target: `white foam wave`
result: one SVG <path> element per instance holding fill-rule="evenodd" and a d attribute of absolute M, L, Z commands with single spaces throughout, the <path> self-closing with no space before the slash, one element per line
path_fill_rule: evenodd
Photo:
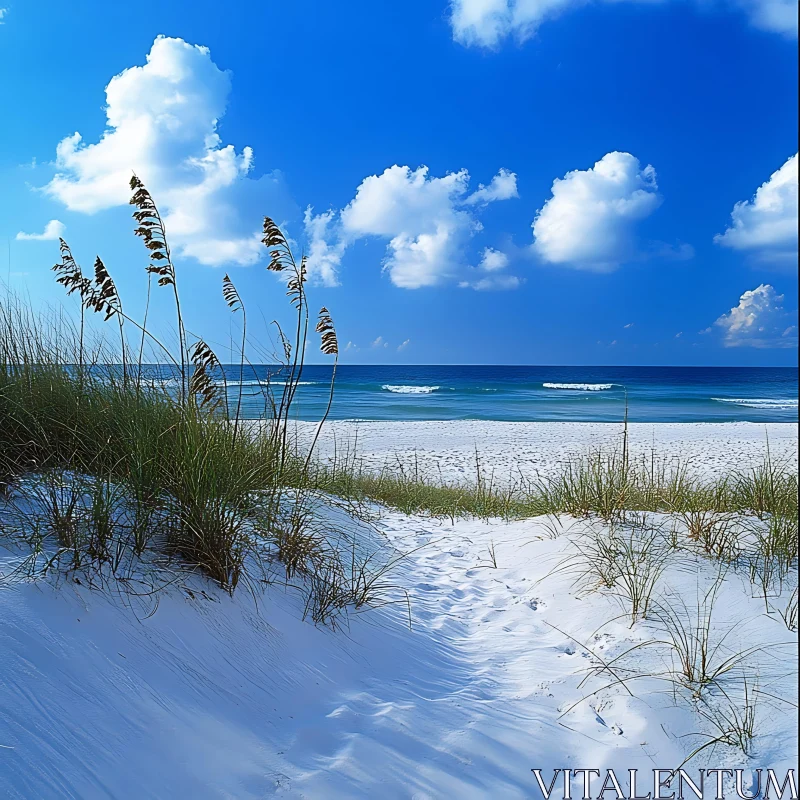
<path fill-rule="evenodd" d="M 611 389 L 615 384 L 608 384 L 572 383 L 552 383 L 546 382 L 542 384 L 544 388 L 564 390 L 585 391 L 601 391 Z"/>
<path fill-rule="evenodd" d="M 390 392 L 404 394 L 428 394 L 438 390 L 442 387 L 435 386 L 392 385 L 383 385 L 382 389 Z"/>
<path fill-rule="evenodd" d="M 238 386 L 281 386 L 285 385 L 285 381 L 278 381 L 274 380 L 270 381 L 264 380 L 247 380 L 239 381 L 232 379 L 227 380 L 228 388 L 234 388 Z M 297 385 L 315 385 L 319 382 L 313 381 L 300 381 Z M 213 383 L 218 386 L 225 386 L 226 382 L 222 380 L 218 380 Z"/>
<path fill-rule="evenodd" d="M 778 399 L 756 398 L 712 398 L 714 401 L 733 404 L 739 406 L 750 408 L 768 410 L 793 410 L 798 408 L 798 399 Z"/>
<path fill-rule="evenodd" d="M 234 389 L 239 386 L 245 387 L 254 386 L 284 386 L 286 381 L 248 380 L 239 381 L 234 379 L 223 380 L 219 379 L 212 382 L 216 387 L 222 387 L 226 386 L 230 389 Z M 155 386 L 172 387 L 180 386 L 181 381 L 177 378 L 144 378 L 143 380 L 146 384 Z M 297 385 L 316 385 L 320 382 L 314 381 L 300 381 Z"/>

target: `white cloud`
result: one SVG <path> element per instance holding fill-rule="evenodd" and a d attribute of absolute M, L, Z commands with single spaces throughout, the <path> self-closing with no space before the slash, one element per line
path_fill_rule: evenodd
<path fill-rule="evenodd" d="M 0 25 L 4 24 L 4 18 L 8 12 L 8 8 L 0 8 Z"/>
<path fill-rule="evenodd" d="M 518 288 L 523 281 L 516 276 L 501 273 L 511 263 L 507 253 L 486 247 L 484 251 L 480 263 L 476 269 L 470 269 L 468 273 L 478 276 L 472 280 L 463 280 L 459 282 L 459 288 L 471 288 L 478 291 L 497 290 L 509 290 Z"/>
<path fill-rule="evenodd" d="M 397 347 L 397 351 L 400 352 L 404 350 L 410 345 L 411 341 L 410 339 L 406 339 Z"/>
<path fill-rule="evenodd" d="M 451 0 L 451 23 L 454 39 L 464 45 L 496 49 L 507 39 L 512 38 L 520 43 L 530 39 L 545 20 L 554 18 L 565 12 L 588 4 L 588 0 Z M 728 0 L 727 5 L 736 10 L 744 12 L 755 27 L 792 38 L 797 38 L 797 0 Z M 660 0 L 633 0 L 639 2 L 653 3 Z M 698 0 L 698 5 L 703 6 L 705 0 Z M 617 0 L 604 0 L 604 2 L 617 2 Z"/>
<path fill-rule="evenodd" d="M 312 207 L 308 205 L 304 214 L 304 225 L 308 246 L 307 253 L 309 277 L 313 280 L 317 280 L 325 286 L 339 286 L 338 270 L 345 247 L 345 243 L 341 241 L 334 241 L 331 231 L 335 218 L 335 212 L 331 210 L 315 216 Z"/>
<path fill-rule="evenodd" d="M 25 241 L 52 241 L 57 240 L 62 237 L 67 227 L 59 220 L 53 219 L 46 224 L 42 233 L 26 233 L 21 231 L 16 234 L 16 240 Z"/>
<path fill-rule="evenodd" d="M 760 260 L 778 262 L 796 262 L 798 253 L 798 155 L 794 154 L 766 182 L 759 187 L 751 200 L 738 202 L 733 208 L 731 226 L 722 234 L 716 235 L 714 241 L 726 247 L 753 252 Z"/>
<path fill-rule="evenodd" d="M 632 328 L 633 327 L 635 323 L 631 322 L 632 323 L 628 323 L 623 326 L 626 329 Z"/>
<path fill-rule="evenodd" d="M 563 179 L 555 179 L 552 188 L 552 196 L 538 213 L 532 225 L 534 238 L 533 251 L 546 263 L 605 273 L 614 270 L 624 261 L 638 257 L 635 233 L 636 223 L 650 215 L 662 202 L 657 190 L 655 169 L 649 165 L 642 169 L 639 160 L 629 153 L 613 152 L 607 154 L 590 169 L 570 171 Z"/>
<path fill-rule="evenodd" d="M 727 347 L 784 348 L 797 347 L 796 325 L 786 325 L 797 315 L 786 311 L 783 306 L 784 295 L 778 295 L 770 284 L 761 284 L 756 289 L 747 291 L 741 295 L 738 305 L 732 308 L 730 312 L 719 317 L 714 324 L 723 331 L 723 344 Z"/>
<path fill-rule="evenodd" d="M 207 48 L 186 43 L 183 39 L 159 37 L 154 41 L 145 65 L 131 67 L 111 79 L 106 88 L 107 129 L 96 144 L 85 144 L 79 132 L 65 138 L 57 145 L 56 174 L 43 191 L 64 203 L 70 210 L 88 213 L 127 204 L 129 197 L 128 181 L 134 171 L 146 183 L 163 213 L 171 243 L 178 253 L 212 266 L 225 263 L 251 264 L 261 256 L 263 248 L 259 241 L 259 222 L 264 212 L 278 217 L 289 204 L 280 174 L 272 173 L 255 180 L 249 177 L 255 163 L 252 149 L 246 146 L 238 153 L 232 145 L 223 145 L 216 128 L 224 114 L 231 85 L 230 74 L 217 68 Z"/>
<path fill-rule="evenodd" d="M 472 195 L 468 195 L 469 173 L 465 170 L 432 178 L 424 165 L 413 171 L 407 166 L 394 165 L 381 174 L 366 177 L 357 189 L 354 199 L 341 211 L 335 226 L 333 212 L 315 216 L 309 212 L 306 217 L 306 232 L 312 252 L 319 254 L 309 259 L 309 271 L 335 277 L 346 247 L 357 239 L 374 236 L 388 240 L 384 268 L 395 286 L 412 289 L 437 285 L 456 277 L 464 268 L 466 244 L 481 227 L 472 206 L 516 196 L 515 176 L 503 169 L 487 187 L 481 187 Z M 510 193 L 513 178 L 514 194 Z"/>
<path fill-rule="evenodd" d="M 483 270 L 490 272 L 501 270 L 508 266 L 509 262 L 508 256 L 503 252 L 488 247 L 484 249 L 482 258 L 479 266 Z"/>
<path fill-rule="evenodd" d="M 679 331 L 681 332 L 676 333 L 674 338 L 681 338 L 683 334 L 683 331 Z"/>
<path fill-rule="evenodd" d="M 543 20 L 554 17 L 567 8 L 583 5 L 586 0 L 451 0 L 451 23 L 455 40 L 467 46 L 478 46 L 493 49 L 497 48 L 502 41 L 510 37 L 521 43 L 532 37 Z"/>
<path fill-rule="evenodd" d="M 388 342 L 385 341 L 383 337 L 379 335 L 376 339 L 372 342 L 371 347 L 376 349 L 388 347 Z"/>
<path fill-rule="evenodd" d="M 517 175 L 502 167 L 487 187 L 480 183 L 478 189 L 465 200 L 466 204 L 472 205 L 515 198 L 519 197 L 517 187 Z"/>

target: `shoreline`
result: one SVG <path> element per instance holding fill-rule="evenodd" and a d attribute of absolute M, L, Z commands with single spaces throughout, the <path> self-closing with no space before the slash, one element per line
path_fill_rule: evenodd
<path fill-rule="evenodd" d="M 355 456 L 357 465 L 371 471 L 415 469 L 422 475 L 450 482 L 475 481 L 478 462 L 484 475 L 491 474 L 501 482 L 552 474 L 569 462 L 598 450 L 621 449 L 623 429 L 622 423 L 568 422 L 516 422 L 467 420 L 433 421 L 355 421 L 333 420 L 324 424 L 315 449 L 316 457 L 321 463 L 330 465 Z M 692 423 L 630 423 L 628 427 L 630 453 L 633 458 L 654 457 L 662 463 L 681 463 L 698 477 L 751 468 L 763 463 L 769 446 L 770 458 L 777 463 L 798 464 L 798 428 L 792 423 L 752 423 L 748 422 Z M 316 429 L 316 423 L 293 421 L 290 425 L 300 449 L 308 447 Z"/>

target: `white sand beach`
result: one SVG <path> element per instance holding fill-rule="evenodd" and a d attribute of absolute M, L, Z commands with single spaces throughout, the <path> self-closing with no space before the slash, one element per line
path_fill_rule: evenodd
<path fill-rule="evenodd" d="M 690 548 L 663 551 L 664 562 L 653 587 L 653 609 L 647 619 L 631 622 L 629 601 L 621 588 L 599 589 L 581 557 L 585 545 L 610 534 L 607 525 L 561 517 L 518 521 L 438 520 L 383 510 L 373 525 L 355 521 L 336 507 L 322 507 L 319 523 L 327 531 L 360 529 L 365 541 L 405 554 L 386 578 L 388 604 L 352 613 L 334 629 L 304 620 L 302 581 L 238 592 L 232 597 L 196 574 L 150 598 L 97 590 L 71 580 L 6 581 L 0 591 L 0 793 L 3 797 L 158 798 L 511 798 L 541 797 L 531 770 L 540 767 L 548 784 L 555 768 L 614 769 L 620 777 L 637 768 L 651 792 L 653 768 L 674 768 L 720 733 L 734 709 L 753 708 L 755 732 L 746 752 L 724 741 L 705 748 L 684 766 L 695 781 L 700 767 L 743 769 L 743 787 L 751 787 L 756 768 L 784 773 L 797 764 L 797 638 L 780 617 L 791 600 L 792 580 L 762 598 L 740 568 L 726 568 Z M 391 458 L 416 456 L 424 470 L 440 464 L 445 478 L 468 478 L 476 444 L 489 468 L 542 470 L 591 446 L 613 444 L 619 425 L 457 423 L 334 423 L 322 439 L 324 457 L 358 431 L 359 451 L 377 467 Z M 758 463 L 764 453 L 763 425 L 632 425 L 633 451 L 644 454 L 654 443 L 661 455 L 690 458 L 699 471 Z M 672 609 L 689 627 L 708 617 L 715 663 L 734 657 L 736 666 L 697 698 L 681 681 L 664 614 L 657 609 Z M 797 432 L 789 425 L 768 427 L 773 457 L 796 460 Z M 676 522 L 654 513 L 645 523 L 667 539 Z M 1 550 L 0 574 L 11 575 L 17 556 Z"/>
<path fill-rule="evenodd" d="M 556 470 L 566 462 L 599 449 L 610 450 L 621 447 L 623 427 L 618 423 L 459 421 L 335 421 L 326 423 L 316 446 L 317 457 L 325 464 L 352 454 L 368 469 L 418 469 L 420 475 L 437 477 L 446 481 L 474 481 L 476 476 L 476 455 L 483 471 L 501 482 L 515 481 L 521 476 L 529 480 Z M 678 461 L 696 474 L 716 474 L 755 466 L 763 462 L 769 448 L 771 458 L 778 463 L 798 464 L 798 430 L 795 424 L 734 422 L 730 423 L 633 423 L 629 425 L 629 444 L 632 457 L 656 458 L 669 463 Z M 317 427 L 312 423 L 294 423 L 301 446 L 307 446 Z"/>
<path fill-rule="evenodd" d="M 23 583 L 0 591 L 0 794 L 5 798 L 221 798 L 541 798 L 530 770 L 541 767 L 548 783 L 555 768 L 615 769 L 621 777 L 638 768 L 650 783 L 653 768 L 673 768 L 718 733 L 687 690 L 669 678 L 676 666 L 666 645 L 635 647 L 666 636 L 657 620 L 630 623 L 623 599 L 612 592 L 584 592 L 574 572 L 559 570 L 586 532 L 566 518 L 556 530 L 544 521 L 447 523 L 388 513 L 378 527 L 393 545 L 410 555 L 393 570 L 394 604 L 354 614 L 335 631 L 303 619 L 303 595 L 274 585 L 253 596 L 243 590 L 232 598 L 199 577 L 163 593 L 153 616 L 150 603 L 73 584 Z M 795 639 L 777 616 L 768 617 L 746 578 L 732 572 L 722 581 L 712 613 L 712 638 L 721 658 L 751 648 L 745 667 L 727 675 L 723 687 L 737 705 L 743 703 L 743 675 L 750 676 L 749 692 L 757 688 L 755 752 L 748 757 L 734 747 L 718 744 L 685 765 L 696 781 L 700 767 L 742 768 L 749 787 L 756 767 L 786 771 L 797 763 Z M 685 603 L 687 622 L 718 578 L 718 566 L 700 557 L 672 557 L 657 587 L 658 603 Z M 726 712 L 725 697 L 709 694 L 709 708 Z M 788 589 L 769 600 L 777 608 L 787 604 Z M 614 660 L 613 675 L 602 666 Z"/>

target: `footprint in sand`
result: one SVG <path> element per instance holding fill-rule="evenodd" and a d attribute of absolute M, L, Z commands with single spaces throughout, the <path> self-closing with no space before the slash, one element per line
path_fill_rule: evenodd
<path fill-rule="evenodd" d="M 599 650 L 603 650 L 614 638 L 612 634 L 602 633 L 604 634 L 596 634 L 593 638 L 595 643 L 595 648 Z"/>
<path fill-rule="evenodd" d="M 465 572 L 466 577 L 470 578 L 475 577 L 482 574 L 480 570 L 476 569 L 470 569 Z"/>

